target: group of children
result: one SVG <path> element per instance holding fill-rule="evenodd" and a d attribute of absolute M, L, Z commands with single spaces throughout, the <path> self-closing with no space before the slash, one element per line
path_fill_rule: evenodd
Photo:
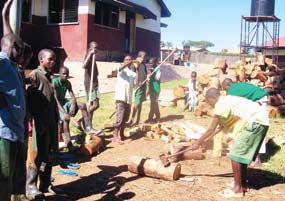
<path fill-rule="evenodd" d="M 59 68 L 59 76 L 55 77 L 52 72 L 56 62 L 56 54 L 50 49 L 39 50 L 38 57 L 39 66 L 31 72 L 26 79 L 25 74 L 25 69 L 33 55 L 31 47 L 14 34 L 9 23 L 9 12 L 13 0 L 7 0 L 2 11 L 4 37 L 1 40 L 1 46 L 0 61 L 1 65 L 0 80 L 0 179 L 1 186 L 0 191 L 0 200 L 28 200 L 27 196 L 32 199 L 43 198 L 46 191 L 53 194 L 64 193 L 61 189 L 54 187 L 51 183 L 52 164 L 58 149 L 58 124 L 62 125 L 62 137 L 69 151 L 76 151 L 71 141 L 69 124 L 71 119 L 80 110 L 82 115 L 72 122 L 74 126 L 88 134 L 100 134 L 102 130 L 97 130 L 92 127 L 93 114 L 99 107 L 99 95 L 98 68 L 96 63 L 97 43 L 93 41 L 90 43 L 82 66 L 84 70 L 84 83 L 88 105 L 76 101 L 71 82 L 68 79 L 70 70 L 65 66 Z M 160 72 L 158 68 L 154 73 L 149 74 L 149 70 L 154 70 L 158 63 L 156 58 L 150 58 L 150 69 L 146 65 L 146 55 L 145 51 L 140 51 L 135 61 L 130 54 L 125 57 L 124 62 L 118 69 L 118 75 L 115 95 L 116 103 L 116 119 L 114 123 L 114 136 L 112 141 L 117 144 L 122 144 L 125 125 L 133 126 L 139 123 L 143 101 L 147 100 L 145 95 L 149 94 L 151 101 L 151 107 L 148 121 L 159 122 L 160 116 L 158 104 L 158 98 L 160 90 Z M 132 118 L 128 123 L 133 95 L 133 88 L 135 88 Z M 71 99 L 66 99 L 67 90 Z M 39 185 L 36 184 L 39 179 Z"/>
<path fill-rule="evenodd" d="M 69 71 L 67 67 L 61 67 L 59 71 L 59 77 L 54 77 L 52 72 L 55 65 L 56 55 L 51 49 L 43 49 L 39 51 L 38 56 L 39 66 L 26 78 L 23 73 L 32 55 L 31 47 L 24 43 L 17 35 L 13 34 L 8 17 L 10 7 L 13 0 L 7 0 L 5 4 L 2 13 L 4 28 L 4 35 L 1 40 L 0 65 L 0 176 L 0 200 L 7 201 L 11 199 L 11 195 L 20 200 L 28 200 L 25 195 L 33 199 L 44 197 L 45 192 L 56 194 L 64 193 L 61 189 L 54 187 L 51 183 L 52 164 L 58 148 L 58 123 L 63 122 L 63 138 L 69 150 L 74 151 L 70 138 L 69 126 L 71 117 L 75 116 L 78 110 L 81 110 L 82 116 L 72 122 L 76 127 L 83 130 L 88 134 L 99 134 L 101 130 L 95 130 L 92 126 L 93 113 L 99 108 L 99 93 L 98 70 L 95 57 L 97 52 L 98 43 L 91 41 L 83 62 L 83 67 L 85 71 L 84 83 L 87 96 L 88 108 L 85 103 L 77 102 L 73 92 L 71 83 L 68 81 Z M 228 91 L 228 96 L 220 96 L 219 90 L 215 88 L 208 89 L 205 94 L 206 101 L 214 108 L 214 116 L 211 125 L 198 141 L 192 145 L 192 149 L 197 149 L 208 137 L 213 136 L 218 128 L 240 133 L 231 149 L 230 154 L 234 178 L 234 184 L 229 188 L 219 193 L 223 197 L 243 197 L 247 189 L 246 170 L 248 164 L 255 159 L 269 126 L 269 120 L 265 110 L 261 109 L 260 105 L 265 101 L 266 93 L 242 83 L 238 85 L 224 83 L 223 87 Z M 111 142 L 118 144 L 123 144 L 124 137 L 124 130 L 126 126 L 133 126 L 139 123 L 143 102 L 148 94 L 150 98 L 150 111 L 146 122 L 152 123 L 160 122 L 160 113 L 158 103 L 158 99 L 160 91 L 160 71 L 157 58 L 153 57 L 149 58 L 149 68 L 146 64 L 146 52 L 140 51 L 134 60 L 131 55 L 126 55 L 123 62 L 117 69 L 117 81 L 115 92 L 116 115 L 114 125 L 114 134 Z M 192 110 L 197 103 L 197 72 L 192 72 L 189 84 L 189 103 L 188 107 Z M 28 130 L 31 135 L 31 142 L 27 147 L 28 135 Z M 69 101 L 65 97 L 67 90 L 71 97 Z M 131 119 L 128 123 L 131 111 L 131 104 L 133 104 Z M 36 184 L 39 177 L 39 185 Z"/>
<path fill-rule="evenodd" d="M 149 95 L 150 99 L 150 110 L 148 118 L 145 122 L 150 123 L 160 122 L 160 114 L 158 102 L 158 99 L 160 91 L 160 70 L 158 66 L 157 58 L 153 57 L 149 58 L 149 67 L 148 69 L 145 63 L 146 55 L 145 51 L 140 51 L 136 59 L 134 60 L 131 55 L 126 55 L 122 64 L 117 67 L 117 81 L 115 91 L 116 115 L 114 125 L 115 130 L 113 135 L 112 142 L 119 144 L 123 144 L 124 136 L 124 130 L 126 126 L 132 127 L 139 124 L 142 107 L 142 103 L 146 100 L 146 96 Z M 128 122 L 131 110 L 131 105 L 133 102 L 132 115 L 130 121 Z M 135 120 L 136 114 L 137 116 L 136 120 Z"/>
<path fill-rule="evenodd" d="M 73 92 L 71 83 L 67 79 L 69 75 L 69 70 L 65 67 L 61 67 L 59 71 L 59 77 L 55 77 L 52 73 L 55 65 L 56 57 L 55 53 L 50 49 L 43 49 L 39 51 L 38 56 L 39 66 L 28 75 L 27 79 L 25 76 L 25 69 L 33 55 L 31 47 L 25 43 L 13 32 L 9 22 L 9 12 L 13 0 L 9 0 L 5 2 L 2 12 L 3 26 L 3 36 L 1 40 L 0 67 L 0 166 L 0 199 L 4 201 L 13 200 L 28 200 L 27 197 L 34 199 L 44 197 L 45 191 L 56 195 L 64 192 L 60 189 L 54 187 L 51 183 L 52 164 L 55 158 L 55 154 L 58 149 L 58 124 L 60 121 L 63 125 L 63 138 L 70 152 L 75 149 L 72 145 L 70 138 L 69 126 L 70 118 L 76 115 L 78 109 L 82 111 L 82 116 L 78 119 L 74 121 L 75 125 L 85 131 L 86 134 L 99 134 L 101 131 L 92 128 L 92 123 L 93 112 L 99 107 L 98 86 L 98 70 L 96 65 L 92 65 L 95 60 L 90 61 L 90 57 L 96 54 L 97 43 L 91 42 L 83 64 L 85 71 L 85 86 L 88 87 L 90 83 L 90 75 L 91 65 L 95 70 L 92 86 L 91 97 L 87 92 L 89 100 L 89 108 L 83 103 L 77 102 Z M 70 101 L 65 98 L 67 90 L 71 97 Z M 39 179 L 39 185 L 36 184 Z"/>

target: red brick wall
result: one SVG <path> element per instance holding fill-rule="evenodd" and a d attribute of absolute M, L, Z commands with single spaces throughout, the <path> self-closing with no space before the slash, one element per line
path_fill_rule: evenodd
<path fill-rule="evenodd" d="M 88 15 L 89 19 L 88 32 L 88 43 L 91 41 L 95 41 L 98 43 L 100 51 L 101 50 L 115 51 L 122 52 L 124 49 L 124 43 L 125 25 L 121 23 L 120 24 L 118 29 L 96 25 L 94 22 L 94 15 Z"/>
<path fill-rule="evenodd" d="M 91 40 L 98 42 L 99 48 L 103 52 L 102 60 L 106 59 L 107 60 L 113 58 L 108 57 L 108 54 L 120 54 L 124 53 L 125 24 L 120 23 L 119 28 L 117 29 L 102 26 L 94 24 L 94 15 L 86 14 L 81 14 L 78 18 L 78 23 L 74 24 L 50 25 L 47 24 L 47 17 L 33 16 L 31 24 L 22 22 L 21 37 L 32 46 L 35 56 L 41 48 L 47 48 L 62 47 L 64 51 L 60 54 L 65 54 L 67 61 L 82 61 L 89 43 Z M 137 28 L 136 31 L 136 52 L 140 50 L 145 50 L 150 56 L 159 56 L 160 34 L 143 29 Z"/>
<path fill-rule="evenodd" d="M 46 25 L 47 19 L 46 17 L 33 16 L 33 24 L 24 23 L 22 24 L 21 37 L 32 46 L 34 50 L 38 51 L 39 49 L 46 48 L 63 47 L 67 56 L 67 60 L 72 61 L 79 61 L 83 59 L 86 48 L 87 40 L 87 15 L 79 15 L 78 24 L 50 25 Z"/>

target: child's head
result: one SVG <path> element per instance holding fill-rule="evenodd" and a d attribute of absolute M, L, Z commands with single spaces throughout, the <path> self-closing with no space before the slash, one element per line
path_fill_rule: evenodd
<path fill-rule="evenodd" d="M 19 62 L 22 56 L 24 47 L 22 40 L 16 35 L 11 33 L 2 37 L 1 42 L 1 48 L 2 52 L 5 52 L 11 60 L 15 62 Z"/>
<path fill-rule="evenodd" d="M 144 62 L 146 58 L 146 54 L 147 55 L 145 51 L 139 51 L 137 57 L 139 57 L 143 59 Z"/>
<path fill-rule="evenodd" d="M 132 60 L 132 56 L 129 54 L 127 54 L 126 56 L 125 54 L 124 61 L 122 62 L 126 63 L 130 63 Z"/>
<path fill-rule="evenodd" d="M 218 89 L 213 87 L 211 88 L 210 88 L 206 91 L 205 96 L 206 102 L 212 106 L 213 107 L 214 107 L 220 96 L 220 93 Z"/>
<path fill-rule="evenodd" d="M 191 74 L 191 78 L 192 80 L 196 80 L 197 78 L 197 72 L 196 71 L 192 71 Z"/>
<path fill-rule="evenodd" d="M 89 44 L 89 50 L 93 50 L 96 54 L 97 52 L 98 48 L 97 50 L 98 46 L 97 42 L 93 41 L 92 40 Z"/>
<path fill-rule="evenodd" d="M 63 66 L 61 68 L 60 66 L 59 72 L 59 76 L 61 81 L 63 82 L 67 80 L 69 76 L 69 69 L 67 67 Z"/>
<path fill-rule="evenodd" d="M 228 91 L 228 90 L 232 84 L 233 83 L 232 79 L 228 78 L 225 78 L 223 82 L 222 83 L 222 89 L 226 91 Z"/>
<path fill-rule="evenodd" d="M 151 57 L 149 60 L 150 67 L 154 68 L 155 67 L 157 66 L 158 61 L 156 57 Z"/>
<path fill-rule="evenodd" d="M 38 57 L 38 58 L 40 65 L 40 66 L 44 67 L 47 71 L 52 72 L 53 68 L 55 64 L 56 57 L 54 52 L 52 50 L 48 49 L 43 49 L 39 52 Z"/>

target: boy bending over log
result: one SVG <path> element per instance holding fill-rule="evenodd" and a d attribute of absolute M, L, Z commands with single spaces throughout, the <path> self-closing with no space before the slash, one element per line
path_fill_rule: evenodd
<path fill-rule="evenodd" d="M 224 197 L 243 197 L 247 187 L 247 167 L 255 158 L 269 127 L 269 118 L 266 112 L 260 109 L 260 106 L 254 102 L 245 98 L 241 97 L 226 95 L 228 96 L 220 96 L 219 90 L 215 88 L 211 88 L 206 91 L 205 97 L 207 101 L 214 109 L 214 113 L 215 115 L 210 126 L 197 142 L 192 145 L 192 149 L 198 149 L 201 144 L 209 137 L 213 135 L 218 125 L 222 126 L 225 129 L 229 129 L 235 134 L 240 133 L 235 140 L 234 144 L 231 148 L 229 156 L 231 160 L 234 179 L 234 184 L 233 188 L 228 188 L 218 194 Z"/>

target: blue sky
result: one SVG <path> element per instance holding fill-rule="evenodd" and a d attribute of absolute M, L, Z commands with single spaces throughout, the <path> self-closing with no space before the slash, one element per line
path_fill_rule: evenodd
<path fill-rule="evenodd" d="M 165 42 L 171 42 L 175 46 L 182 46 L 182 40 L 191 40 L 195 41 L 206 40 L 215 44 L 215 47 L 208 49 L 211 51 L 220 51 L 223 49 L 237 47 L 240 42 L 241 16 L 250 16 L 251 0 L 164 0 L 164 2 L 167 6 L 172 14 L 170 18 L 162 18 L 161 22 L 168 24 L 168 28 L 161 28 L 161 40 Z M 285 0 L 275 0 L 275 15 L 281 19 L 280 26 L 280 32 L 279 36 L 285 35 Z"/>

